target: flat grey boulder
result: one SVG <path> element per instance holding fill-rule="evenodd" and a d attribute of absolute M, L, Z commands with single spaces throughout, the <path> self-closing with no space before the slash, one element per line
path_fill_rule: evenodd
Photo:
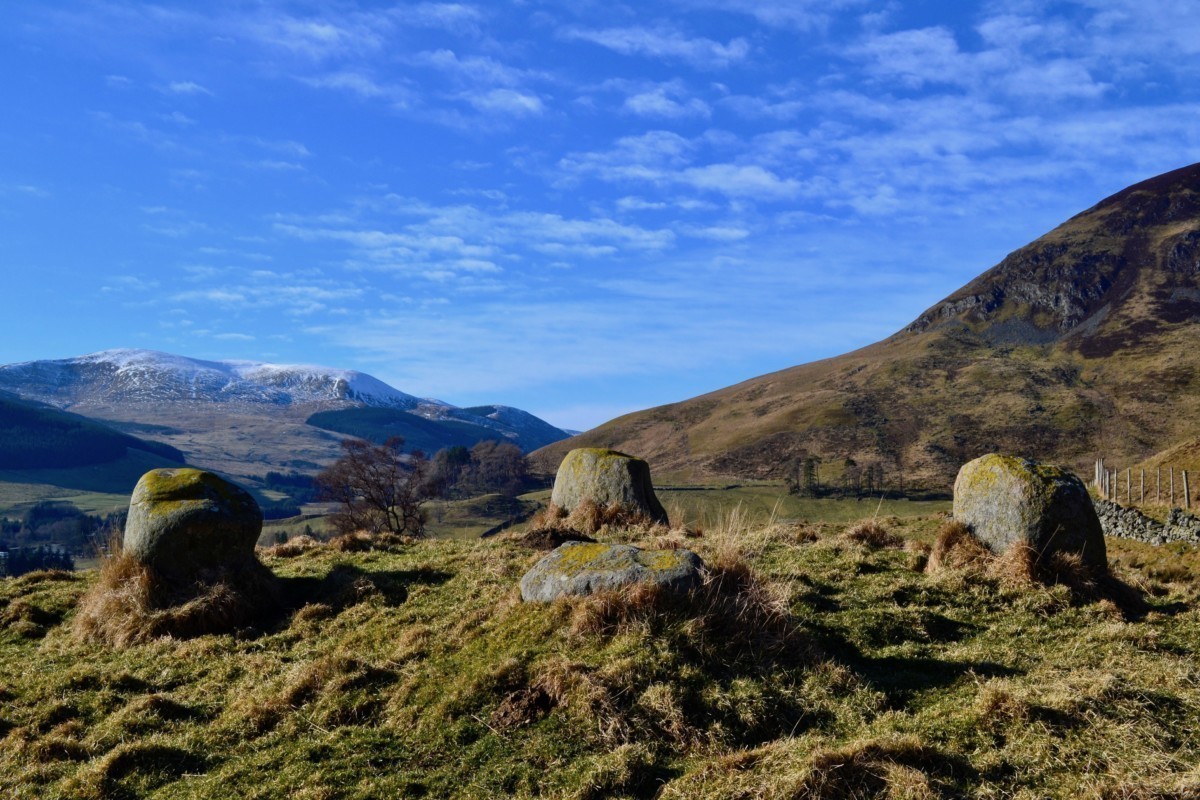
<path fill-rule="evenodd" d="M 165 575 L 184 577 L 201 570 L 241 563 L 254 558 L 254 547 L 262 528 L 263 515 L 254 498 L 241 488 L 210 472 L 190 468 L 154 469 L 141 478 L 133 491 L 123 542 L 123 551 Z"/>
<path fill-rule="evenodd" d="M 580 448 L 570 451 L 564 458 L 557 472 L 551 499 L 552 503 L 569 512 L 588 500 L 603 508 L 616 504 L 630 513 L 644 515 L 654 522 L 668 525 L 668 515 L 654 492 L 649 466 L 646 461 L 612 450 L 597 448 Z"/>
<path fill-rule="evenodd" d="M 583 596 L 636 584 L 655 584 L 670 591 L 685 592 L 700 583 L 703 563 L 699 556 L 687 549 L 665 550 L 648 550 L 621 544 L 566 542 L 538 561 L 520 581 L 522 600 L 529 602 L 551 602 L 563 595 Z"/>
<path fill-rule="evenodd" d="M 1041 557 L 1054 552 L 1074 553 L 1080 555 L 1085 565 L 1095 571 L 1107 571 L 1106 548 L 1100 521 L 1087 490 L 1079 478 L 1061 468 L 1016 457 L 988 454 L 965 464 L 960 470 L 954 486 L 953 515 L 995 553 L 1003 553 L 1018 542 L 1028 543 Z"/>

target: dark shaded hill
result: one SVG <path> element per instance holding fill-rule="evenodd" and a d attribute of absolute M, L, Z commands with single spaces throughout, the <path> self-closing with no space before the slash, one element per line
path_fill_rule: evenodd
<path fill-rule="evenodd" d="M 475 411 L 492 413 L 493 406 L 474 409 L 455 409 L 460 416 L 432 420 L 400 409 L 363 407 L 318 412 L 307 419 L 307 424 L 322 429 L 380 443 L 394 436 L 404 437 L 406 450 L 410 451 L 418 449 L 430 455 L 441 449 L 456 446 L 470 447 L 481 441 L 510 441 L 526 451 L 563 438 L 566 434 L 524 412 L 519 412 L 558 434 L 543 435 L 536 429 L 531 432 L 515 429 L 508 425 L 494 427 L 471 422 L 472 416 L 479 417 L 482 423 L 485 415 Z"/>
<path fill-rule="evenodd" d="M 884 341 L 842 356 L 794 367 L 686 401 L 628 415 L 533 454 L 542 468 L 552 469 L 570 446 L 610 446 L 650 459 L 656 471 L 679 479 L 788 477 L 804 457 L 819 457 L 824 479 L 837 482 L 846 471 L 878 464 L 893 484 L 946 488 L 963 461 L 994 449 L 1057 461 L 1083 469 L 1096 454 L 1126 465 L 1195 435 L 1200 411 L 1200 167 L 1193 165 L 1135 185 L 1106 199 L 1023 248 L 918 317 L 911 325 Z"/>
<path fill-rule="evenodd" d="M 105 464 L 123 459 L 131 449 L 179 464 L 185 461 L 183 453 L 169 445 L 148 441 L 123 433 L 90 419 L 36 403 L 21 400 L 8 394 L 0 393 L 0 469 L 67 469 Z"/>

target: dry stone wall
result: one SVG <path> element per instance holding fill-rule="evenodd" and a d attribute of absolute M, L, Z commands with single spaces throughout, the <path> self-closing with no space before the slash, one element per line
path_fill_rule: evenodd
<path fill-rule="evenodd" d="M 1165 525 L 1133 509 L 1102 499 L 1092 499 L 1105 535 L 1118 538 L 1131 539 L 1157 545 L 1178 542 L 1200 544 L 1200 518 L 1181 509 L 1171 509 Z"/>

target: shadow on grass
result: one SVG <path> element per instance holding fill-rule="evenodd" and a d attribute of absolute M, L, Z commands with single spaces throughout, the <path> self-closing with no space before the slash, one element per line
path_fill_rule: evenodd
<path fill-rule="evenodd" d="M 415 585 L 440 585 L 452 578 L 452 573 L 428 568 L 409 570 L 365 570 L 351 564 L 336 564 L 324 577 L 278 577 L 283 603 L 283 617 L 290 617 L 302 607 L 318 604 L 329 608 L 334 614 L 371 597 L 381 597 L 388 605 L 397 605 L 407 601 L 408 587 Z"/>
<path fill-rule="evenodd" d="M 893 702 L 904 702 L 914 694 L 951 685 L 964 676 L 969 674 L 983 678 L 1011 677 L 1021 674 L 1021 670 L 998 663 L 985 661 L 957 661 L 920 657 L 900 657 L 891 656 L 877 658 L 861 657 L 846 663 Z"/>

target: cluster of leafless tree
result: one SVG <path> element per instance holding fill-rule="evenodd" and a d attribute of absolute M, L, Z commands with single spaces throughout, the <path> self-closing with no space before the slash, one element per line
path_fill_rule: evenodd
<path fill-rule="evenodd" d="M 357 439 L 342 441 L 343 455 L 314 479 L 318 498 L 337 503 L 338 509 L 328 519 L 339 533 L 358 532 L 422 535 L 426 524 L 425 503 L 437 497 L 460 497 L 491 493 L 514 495 L 526 490 L 529 478 L 526 460 L 518 446 L 505 442 L 483 441 L 470 448 L 454 447 L 439 451 L 431 461 L 422 452 L 404 453 L 404 439 L 395 437 L 380 445 Z"/>

